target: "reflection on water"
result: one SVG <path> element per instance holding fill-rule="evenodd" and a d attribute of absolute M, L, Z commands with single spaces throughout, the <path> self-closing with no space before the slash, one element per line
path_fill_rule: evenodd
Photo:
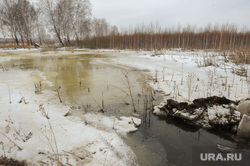
<path fill-rule="evenodd" d="M 54 85 L 52 87 L 46 85 L 43 77 L 35 73 L 31 75 L 32 78 L 36 84 L 41 81 L 42 86 L 42 90 L 59 90 L 63 103 L 82 106 L 90 110 L 95 110 L 99 109 L 103 106 L 107 114 L 118 115 L 129 115 L 133 112 L 131 100 L 129 93 L 128 85 L 125 79 L 125 74 L 128 74 L 130 84 L 134 98 L 135 98 L 142 93 L 143 86 L 140 80 L 144 80 L 145 76 L 139 71 L 122 67 L 113 66 L 112 64 L 101 63 L 96 60 L 104 57 L 92 55 L 76 55 L 78 56 L 44 57 L 38 57 L 12 61 L 12 65 L 27 70 L 32 70 L 36 69 L 43 72 L 43 76 Z M 142 102 L 141 103 L 138 98 L 135 102 L 137 111 L 142 113 L 144 112 Z"/>
<path fill-rule="evenodd" d="M 130 69 L 114 66 L 96 61 L 99 58 L 104 58 L 106 57 L 91 55 L 77 55 L 79 56 L 43 57 L 38 57 L 19 60 L 13 60 L 11 65 L 27 70 L 32 70 L 36 69 L 44 72 L 44 75 L 48 81 L 52 82 L 52 86 L 47 85 L 41 75 L 33 74 L 32 77 L 36 83 L 42 81 L 42 90 L 55 90 L 61 87 L 59 91 L 62 97 L 63 103 L 74 105 L 81 105 L 90 110 L 94 110 L 104 106 L 105 113 L 108 115 L 131 115 L 133 112 L 128 90 L 128 86 L 124 80 L 124 73 L 128 73 L 135 102 L 135 106 L 137 110 L 142 115 L 142 124 L 137 132 L 129 134 L 129 136 L 125 141 L 130 145 L 137 155 L 138 163 L 143 166 L 174 165 L 180 166 L 185 165 L 192 165 L 192 146 L 214 146 L 218 143 L 241 149 L 250 149 L 249 142 L 239 142 L 237 143 L 233 140 L 231 135 L 226 135 L 216 131 L 208 131 L 191 126 L 175 119 L 171 119 L 165 120 L 155 116 L 149 111 L 145 112 L 145 101 L 143 102 L 142 94 L 145 89 L 143 82 L 145 79 L 145 75 L 138 71 Z"/>
<path fill-rule="evenodd" d="M 129 134 L 129 138 L 127 141 L 131 143 L 132 141 L 132 149 L 137 152 L 139 164 L 145 166 L 156 165 L 163 166 L 167 165 L 186 166 L 192 166 L 192 146 L 209 146 L 214 147 L 215 151 L 217 150 L 216 147 L 217 144 L 221 144 L 226 146 L 233 147 L 236 149 L 246 151 L 250 154 L 250 144 L 249 140 L 234 140 L 232 135 L 225 131 L 211 130 L 206 130 L 194 127 L 187 124 L 183 122 L 179 119 L 174 118 L 172 119 L 160 118 L 156 116 L 151 113 L 144 115 L 144 119 L 147 115 L 147 120 L 144 120 L 138 132 L 133 133 Z"/>

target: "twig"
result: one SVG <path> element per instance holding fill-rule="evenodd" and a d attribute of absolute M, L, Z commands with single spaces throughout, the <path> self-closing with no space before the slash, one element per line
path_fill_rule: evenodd
<path fill-rule="evenodd" d="M 104 111 L 104 103 L 103 92 L 102 93 L 102 108 Z"/>
<path fill-rule="evenodd" d="M 126 94 L 128 97 L 129 95 L 127 92 L 120 88 L 114 85 L 109 85 L 112 86 L 120 90 Z"/>
<path fill-rule="evenodd" d="M 60 95 L 59 90 L 61 87 L 59 85 L 59 87 L 56 91 L 58 95 L 60 101 L 62 104 L 62 101 Z"/>
<path fill-rule="evenodd" d="M 129 92 L 130 97 L 132 104 L 134 112 L 135 114 L 136 112 L 133 96 L 132 93 L 131 84 L 128 77 L 128 73 L 124 75 L 125 77 Z"/>
<path fill-rule="evenodd" d="M 9 85 L 8 86 L 9 97 L 9 101 L 10 105 L 12 102 L 11 101 L 11 97 Z"/>
<path fill-rule="evenodd" d="M 18 147 L 18 148 L 20 151 L 24 149 L 19 146 L 6 135 L 4 133 L 0 131 L 1 134 L 5 137 L 17 147 Z"/>

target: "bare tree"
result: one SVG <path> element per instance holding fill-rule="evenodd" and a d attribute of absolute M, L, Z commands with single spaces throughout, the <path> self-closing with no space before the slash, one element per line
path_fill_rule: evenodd
<path fill-rule="evenodd" d="M 5 40 L 5 44 L 7 42 L 6 38 L 7 34 L 4 24 L 1 18 L 2 15 L 0 15 L 0 32 L 3 36 Z"/>
<path fill-rule="evenodd" d="M 72 27 L 72 21 L 74 17 L 73 14 L 73 0 L 59 0 L 56 6 L 55 11 L 55 17 L 57 24 L 58 28 L 60 29 L 62 33 L 62 37 L 64 41 L 64 43 L 70 43 L 70 35 Z"/>
<path fill-rule="evenodd" d="M 91 5 L 89 1 L 90 0 L 75 0 L 75 3 L 73 7 L 73 12 L 74 20 L 73 18 L 72 23 L 74 34 L 74 36 L 76 40 L 82 40 L 87 37 L 88 37 L 91 29 Z"/>
<path fill-rule="evenodd" d="M 51 28 L 56 35 L 59 41 L 62 45 L 63 46 L 66 44 L 70 44 L 70 42 L 71 38 L 76 40 L 80 40 L 84 35 L 85 32 L 89 31 L 89 27 L 91 11 L 90 7 L 90 3 L 89 0 L 54 0 L 56 1 L 50 0 L 41 0 L 40 3 L 41 10 L 47 20 L 45 21 L 51 25 Z"/>
<path fill-rule="evenodd" d="M 52 31 L 53 31 L 58 39 L 62 46 L 64 46 L 64 44 L 62 38 L 62 30 L 60 26 L 60 18 L 58 18 L 58 13 L 56 13 L 56 9 L 58 2 L 58 0 L 40 0 L 40 5 L 39 5 L 42 12 L 45 16 L 44 18 L 46 18 L 46 22 L 48 26 L 51 26 Z M 57 8 L 57 12 L 59 12 L 58 10 Z"/>
<path fill-rule="evenodd" d="M 28 42 L 32 43 L 32 37 L 34 30 L 34 26 L 37 19 L 37 14 L 36 10 L 33 5 L 32 6 L 28 0 L 2 0 L 1 2 L 0 0 L 1 6 L 0 10 L 1 14 L 1 21 L 3 25 L 2 29 L 7 29 L 7 30 L 13 38 L 14 38 L 17 45 L 19 44 L 19 36 L 24 44 L 24 38 Z"/>
<path fill-rule="evenodd" d="M 23 42 L 23 38 L 25 38 L 27 42 L 33 45 L 33 41 L 32 39 L 34 35 L 34 31 L 36 23 L 36 22 L 38 19 L 38 15 L 36 9 L 32 6 L 28 0 L 18 0 L 18 2 L 14 5 L 17 13 L 17 20 L 16 20 L 18 27 L 18 33 L 20 34 L 22 42 Z"/>
<path fill-rule="evenodd" d="M 109 29 L 110 25 L 109 24 L 106 20 L 106 19 L 103 18 L 103 19 L 94 18 L 92 22 L 92 24 L 93 34 L 96 40 L 96 48 L 100 47 L 99 46 L 99 38 L 106 36 L 109 34 Z"/>
<path fill-rule="evenodd" d="M 0 8 L 1 22 L 2 22 L 4 27 L 5 27 L 12 37 L 14 38 L 17 45 L 19 44 L 18 35 L 18 26 L 16 20 L 17 20 L 17 16 L 16 9 L 14 7 L 15 3 L 16 5 L 16 0 L 2 0 L 1 3 Z"/>
<path fill-rule="evenodd" d="M 37 37 L 39 41 L 39 44 L 42 45 L 44 40 L 45 40 L 46 36 L 46 31 L 45 27 L 42 27 L 44 26 L 40 23 L 39 23 L 37 24 L 36 25 L 37 33 Z"/>
<path fill-rule="evenodd" d="M 111 35 L 111 39 L 110 48 L 114 49 L 116 47 L 115 44 L 115 39 L 117 34 L 118 36 L 119 30 L 118 32 L 118 27 L 116 26 L 112 26 L 111 29 L 111 33 L 110 31 Z"/>

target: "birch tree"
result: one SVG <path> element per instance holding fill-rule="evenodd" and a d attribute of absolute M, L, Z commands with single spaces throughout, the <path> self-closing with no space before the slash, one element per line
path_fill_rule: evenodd
<path fill-rule="evenodd" d="M 40 0 L 40 6 L 39 4 L 42 13 L 44 14 L 44 18 L 46 18 L 45 23 L 46 21 L 47 26 L 51 28 L 51 29 L 55 34 L 62 46 L 64 46 L 64 43 L 62 39 L 62 30 L 60 26 L 60 18 L 58 18 L 58 13 L 56 13 L 56 11 L 59 12 L 58 9 L 56 9 L 58 2 L 58 0 Z"/>
<path fill-rule="evenodd" d="M 75 40 L 79 40 L 83 38 L 83 37 L 89 30 L 88 26 L 89 28 L 91 12 L 90 2 L 87 0 L 41 0 L 40 3 L 42 13 L 44 13 L 45 17 L 47 20 L 46 21 L 56 35 L 59 41 L 62 45 L 63 46 L 66 44 L 70 44 L 70 42 L 71 38 Z"/>
<path fill-rule="evenodd" d="M 17 2 L 14 0 L 2 0 L 0 6 L 0 15 L 1 21 L 3 25 L 3 28 L 6 28 L 10 35 L 15 41 L 17 45 L 19 44 L 18 35 L 18 26 L 16 21 L 14 20 L 17 20 L 17 15 L 15 7 L 14 9 L 14 4 Z"/>
<path fill-rule="evenodd" d="M 14 38 L 17 45 L 19 44 L 19 37 L 23 43 L 25 38 L 27 42 L 31 42 L 32 44 L 32 37 L 37 19 L 37 14 L 36 9 L 32 6 L 28 0 L 2 0 L 1 2 L 0 0 L 1 5 L 0 10 L 1 15 L 2 29 L 6 29 L 9 32 L 10 36 Z"/>

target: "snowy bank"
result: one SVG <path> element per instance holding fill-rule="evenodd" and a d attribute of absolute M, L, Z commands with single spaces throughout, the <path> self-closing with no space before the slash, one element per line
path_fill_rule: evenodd
<path fill-rule="evenodd" d="M 250 65 L 247 64 L 237 65 L 229 61 L 225 62 L 225 58 L 220 56 L 217 52 L 206 52 L 201 50 L 189 51 L 182 51 L 172 49 L 174 50 L 163 50 L 160 54 L 156 55 L 152 52 L 146 51 L 121 51 L 118 53 L 113 53 L 113 59 L 106 60 L 113 64 L 131 67 L 138 69 L 148 74 L 153 78 L 150 84 L 155 90 L 163 92 L 166 96 L 166 100 L 171 98 L 180 101 L 190 102 L 191 101 L 198 98 L 204 98 L 212 96 L 226 97 L 232 100 L 239 100 L 248 98 L 250 94 L 250 74 L 247 75 L 247 77 L 240 75 L 236 72 L 244 67 L 249 74 L 250 72 Z M 206 59 L 210 60 L 212 61 L 211 65 L 204 64 Z"/>
<path fill-rule="evenodd" d="M 250 127 L 249 129 L 250 123 L 250 116 L 244 115 L 243 116 L 243 117 L 239 125 L 237 135 L 239 137 L 246 138 L 250 138 Z"/>
<path fill-rule="evenodd" d="M 51 87 L 52 83 L 46 79 L 40 71 L 32 71 L 28 70 L 24 71 L 10 68 L 8 71 L 4 70 L 0 71 L 0 103 L 1 107 L 0 114 L 0 153 L 3 157 L 12 158 L 20 161 L 24 161 L 30 165 L 42 165 L 46 164 L 53 165 L 59 164 L 72 165 L 118 165 L 122 166 L 129 165 L 137 165 L 136 156 L 132 150 L 123 142 L 122 137 L 126 137 L 126 133 L 137 131 L 137 126 L 141 123 L 140 119 L 132 117 L 108 117 L 100 113 L 88 113 L 82 116 L 86 119 L 80 117 L 70 116 L 64 116 L 72 108 L 59 102 L 56 91 L 47 90 L 43 90 L 41 94 L 36 95 L 34 85 L 34 81 L 31 75 L 39 76 L 43 86 Z M 6 58 L 2 58 L 3 65 Z"/>
<path fill-rule="evenodd" d="M 231 101 L 239 101 L 250 97 L 250 69 L 249 64 L 236 64 L 229 60 L 225 61 L 226 58 L 221 56 L 216 52 L 211 51 L 207 52 L 200 50 L 188 51 L 181 51 L 177 49 L 173 49 L 171 50 L 164 50 L 157 54 L 145 51 L 134 52 L 130 51 L 121 51 L 121 53 L 114 56 L 112 63 L 125 66 L 133 67 L 141 70 L 149 74 L 152 78 L 149 84 L 157 91 L 163 93 L 165 97 L 164 101 L 160 105 L 155 107 L 154 113 L 165 116 L 169 115 L 180 118 L 193 124 L 208 128 L 219 126 L 231 126 L 231 128 L 235 133 L 235 124 L 237 126 L 241 120 L 242 116 L 242 109 L 249 108 L 249 103 L 245 102 L 237 107 L 238 103 L 230 103 L 217 104 L 206 106 L 202 106 L 192 110 L 173 108 L 165 108 L 169 105 L 170 100 L 175 101 L 181 105 L 181 103 L 189 107 L 195 99 L 203 98 L 205 99 L 214 96 L 227 98 Z M 248 74 L 243 74 L 240 72 L 243 68 Z"/>

